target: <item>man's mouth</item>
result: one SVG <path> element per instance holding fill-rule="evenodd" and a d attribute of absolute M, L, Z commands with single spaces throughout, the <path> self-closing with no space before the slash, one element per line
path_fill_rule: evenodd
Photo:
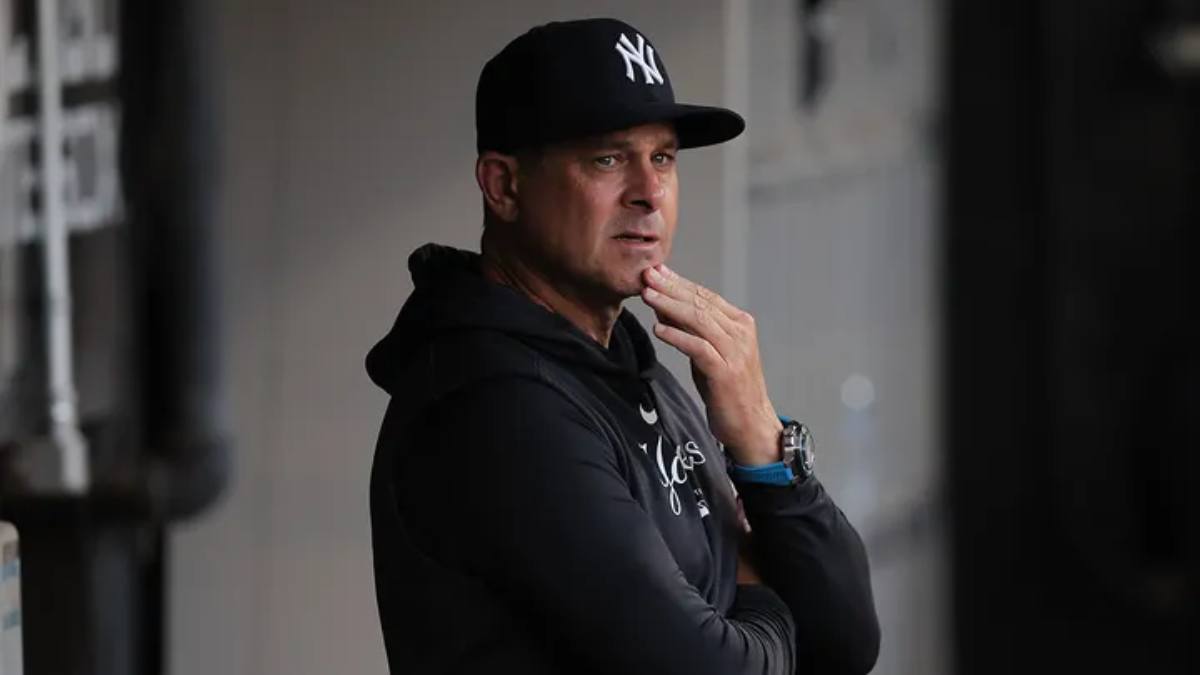
<path fill-rule="evenodd" d="M 633 233 L 626 233 L 615 236 L 615 238 L 619 240 L 631 243 L 654 243 L 658 241 L 658 237 L 654 235 L 645 235 Z"/>

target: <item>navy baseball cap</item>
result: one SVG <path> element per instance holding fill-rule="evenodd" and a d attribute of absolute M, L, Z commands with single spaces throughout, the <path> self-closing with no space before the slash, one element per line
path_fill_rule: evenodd
<path fill-rule="evenodd" d="M 642 32 L 623 22 L 607 18 L 548 23 L 534 28 L 513 40 L 483 67 L 476 93 L 477 151 L 492 150 L 507 153 L 552 143 L 596 135 L 653 122 L 673 123 L 682 148 L 712 145 L 732 139 L 745 129 L 743 117 L 726 108 L 676 103 L 668 73 L 658 51 Z"/>

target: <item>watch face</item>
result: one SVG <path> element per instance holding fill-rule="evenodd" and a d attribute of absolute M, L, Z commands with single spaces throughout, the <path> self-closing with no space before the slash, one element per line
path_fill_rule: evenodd
<path fill-rule="evenodd" d="M 805 474 L 810 474 L 813 472 L 815 465 L 815 457 L 810 448 L 804 448 L 800 453 L 801 466 Z"/>
<path fill-rule="evenodd" d="M 807 426 L 800 424 L 799 439 L 798 457 L 801 468 L 805 475 L 810 475 L 813 471 L 815 467 L 815 453 L 814 449 L 815 443 L 813 438 Z"/>

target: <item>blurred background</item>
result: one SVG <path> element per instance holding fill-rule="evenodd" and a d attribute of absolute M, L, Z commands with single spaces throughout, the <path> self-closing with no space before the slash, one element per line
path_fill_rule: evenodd
<path fill-rule="evenodd" d="M 749 130 L 735 142 L 681 154 L 681 216 L 672 265 L 756 314 L 774 405 L 815 429 L 821 479 L 866 540 L 884 639 L 875 674 L 1199 673 L 1200 469 L 1197 458 L 1196 226 L 1200 224 L 1200 3 L 1184 0 L 957 2 L 950 0 L 738 0 L 423 2 L 0 0 L 0 521 L 0 604 L 0 675 L 73 675 L 386 673 L 372 581 L 367 495 L 369 466 L 387 397 L 366 379 L 362 360 L 411 290 L 405 258 L 429 240 L 477 250 L 482 213 L 474 177 L 473 93 L 482 64 L 521 31 L 550 20 L 610 14 L 634 24 L 656 44 L 681 100 L 724 104 L 744 113 Z M 659 356 L 687 383 L 687 361 L 664 344 Z"/>

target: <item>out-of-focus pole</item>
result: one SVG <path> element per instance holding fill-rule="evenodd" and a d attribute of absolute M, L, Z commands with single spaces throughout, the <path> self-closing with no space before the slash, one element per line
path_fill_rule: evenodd
<path fill-rule="evenodd" d="M 59 25 L 57 0 L 39 0 L 37 17 L 42 204 L 42 232 L 45 286 L 49 405 L 53 440 L 60 454 L 61 487 L 69 493 L 82 493 L 88 488 L 89 474 L 86 440 L 79 429 L 73 370 L 71 304 L 67 231 L 62 200 L 63 172 L 62 150 L 63 146 L 61 87 L 59 64 Z"/>

